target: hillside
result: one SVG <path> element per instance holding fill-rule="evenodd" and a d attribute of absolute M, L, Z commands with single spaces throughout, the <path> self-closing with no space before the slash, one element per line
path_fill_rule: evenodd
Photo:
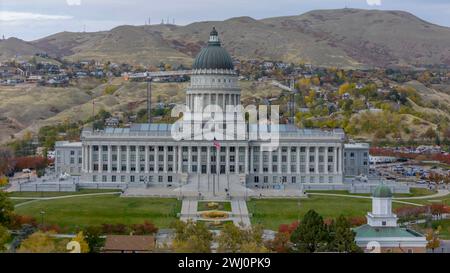
<path fill-rule="evenodd" d="M 68 122 L 84 121 L 92 116 L 92 101 L 95 100 L 95 113 L 103 109 L 112 113 L 135 112 L 146 108 L 146 83 L 125 82 L 121 78 L 117 78 L 108 83 L 97 80 L 82 80 L 67 88 L 62 88 L 27 86 L 5 87 L 0 88 L 0 143 L 11 141 L 11 134 L 19 138 L 25 131 L 37 132 L 40 127 L 47 125 L 53 125 Z M 185 103 L 185 95 L 186 83 L 155 83 L 152 87 L 152 103 L 160 102 L 169 103 Z M 249 82 L 241 82 L 243 100 L 258 98 L 262 96 L 276 95 L 280 94 L 280 90 L 267 83 Z M 115 92 L 111 94 L 104 93 L 107 86 L 115 86 Z"/>
<path fill-rule="evenodd" d="M 0 60 L 8 60 L 16 57 L 21 60 L 25 60 L 30 58 L 37 53 L 42 52 L 42 49 L 32 44 L 16 38 L 12 37 L 5 40 L 0 40 Z"/>
<path fill-rule="evenodd" d="M 121 26 L 108 31 L 89 33 L 80 33 L 62 32 L 28 43 L 22 41 L 23 46 L 19 47 L 1 41 L 0 49 L 9 53 L 0 55 L 1 59 L 9 58 L 15 53 L 26 55 L 36 49 L 72 60 L 93 59 L 140 64 L 157 64 L 161 61 L 171 63 L 191 65 L 192 59 L 204 44 L 212 25 L 216 26 L 226 47 L 234 57 L 241 59 L 264 59 L 281 60 L 287 62 L 306 62 L 323 66 L 362 67 L 401 65 L 412 66 L 419 64 L 450 64 L 450 28 L 438 26 L 424 21 L 409 13 L 398 11 L 363 10 L 351 9 L 340 9 L 338 10 L 318 10 L 295 16 L 280 17 L 258 20 L 248 17 L 233 18 L 223 21 L 197 22 L 186 26 L 164 25 L 140 26 Z"/>

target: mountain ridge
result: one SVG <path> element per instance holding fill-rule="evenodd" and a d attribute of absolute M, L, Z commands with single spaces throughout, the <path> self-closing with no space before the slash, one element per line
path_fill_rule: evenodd
<path fill-rule="evenodd" d="M 215 25 L 219 32 L 224 46 L 233 57 L 241 59 L 266 59 L 290 62 L 305 62 L 320 66 L 361 67 L 414 66 L 440 64 L 450 65 L 450 28 L 430 23 L 408 12 L 394 10 L 390 11 L 351 9 L 336 9 L 332 10 L 315 10 L 299 15 L 255 19 L 248 16 L 233 17 L 222 21 L 211 21 L 195 22 L 184 26 L 170 25 L 118 26 L 108 31 L 88 32 L 61 32 L 29 42 L 15 42 L 12 46 L 0 40 L 0 59 L 4 60 L 19 55 L 26 56 L 36 51 L 45 52 L 52 56 L 66 58 L 70 60 L 96 59 L 101 61 L 124 62 L 147 65 L 163 62 L 191 65 L 194 57 L 205 44 L 211 27 Z"/>

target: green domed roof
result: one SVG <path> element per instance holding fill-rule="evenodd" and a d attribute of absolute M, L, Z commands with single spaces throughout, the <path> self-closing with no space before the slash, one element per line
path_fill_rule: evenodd
<path fill-rule="evenodd" d="M 210 39 L 207 47 L 204 47 L 196 57 L 193 65 L 193 69 L 224 69 L 233 70 L 234 68 L 233 61 L 231 57 L 227 51 L 222 47 L 218 37 L 218 33 L 214 27 L 210 34 Z"/>
<path fill-rule="evenodd" d="M 375 188 L 375 189 L 372 196 L 374 197 L 383 198 L 387 198 L 392 197 L 392 193 L 389 187 L 388 187 L 384 185 L 380 185 Z"/>

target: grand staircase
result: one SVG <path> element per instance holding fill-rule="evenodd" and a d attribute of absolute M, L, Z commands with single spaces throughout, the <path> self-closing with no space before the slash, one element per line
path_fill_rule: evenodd
<path fill-rule="evenodd" d="M 187 178 L 187 183 L 176 190 L 183 192 L 182 193 L 183 196 L 196 196 L 202 199 L 228 199 L 236 197 L 246 197 L 251 190 L 245 187 L 245 175 L 227 174 L 216 175 L 214 174 L 189 174 Z"/>

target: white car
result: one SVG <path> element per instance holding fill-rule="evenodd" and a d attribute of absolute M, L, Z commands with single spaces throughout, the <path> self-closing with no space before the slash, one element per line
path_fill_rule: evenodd
<path fill-rule="evenodd" d="M 24 169 L 23 168 L 22 173 L 31 173 L 31 170 L 29 169 Z"/>
<path fill-rule="evenodd" d="M 368 181 L 368 180 L 367 176 L 363 175 L 360 175 L 356 177 L 356 180 L 367 183 Z"/>
<path fill-rule="evenodd" d="M 70 176 L 71 178 L 71 175 L 66 173 L 63 174 L 62 173 L 59 177 L 59 180 L 62 181 L 67 180 Z"/>

